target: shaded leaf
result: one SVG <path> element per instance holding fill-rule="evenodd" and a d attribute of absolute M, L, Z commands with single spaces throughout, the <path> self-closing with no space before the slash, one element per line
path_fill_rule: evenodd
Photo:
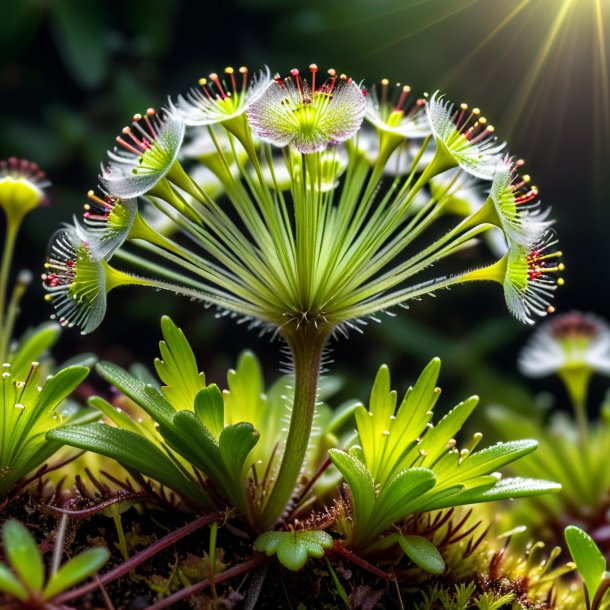
<path fill-rule="evenodd" d="M 586 588 L 589 602 L 593 600 L 597 591 L 600 586 L 605 575 L 606 565 L 606 560 L 595 542 L 588 534 L 578 527 L 572 525 L 567 527 L 564 532 L 568 548 Z"/>
<path fill-rule="evenodd" d="M 56 573 L 51 576 L 43 592 L 44 599 L 51 599 L 60 593 L 85 580 L 87 577 L 96 572 L 106 563 L 110 556 L 109 550 L 103 547 L 88 549 L 74 557 L 64 564 L 60 568 Z"/>
<path fill-rule="evenodd" d="M 10 564 L 23 582 L 33 591 L 39 591 L 43 588 L 44 576 L 44 568 L 41 554 L 37 544 L 29 530 L 20 522 L 11 519 L 4 524 L 2 529 L 5 554 Z"/>
<path fill-rule="evenodd" d="M 433 574 L 442 574 L 445 570 L 445 563 L 442 556 L 434 544 L 424 537 L 416 535 L 400 535 L 398 539 L 400 545 L 403 551 L 417 566 L 426 571 Z"/>

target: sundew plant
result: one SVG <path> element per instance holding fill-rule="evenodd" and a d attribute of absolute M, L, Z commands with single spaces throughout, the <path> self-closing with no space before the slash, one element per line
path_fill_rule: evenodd
<path fill-rule="evenodd" d="M 491 281 L 501 285 L 510 313 L 526 324 L 553 311 L 551 301 L 563 268 L 552 221 L 538 200 L 538 190 L 477 107 L 452 103 L 440 93 L 419 97 L 407 86 L 391 86 L 386 79 L 371 87 L 332 69 L 324 73 L 313 63 L 305 75 L 296 68 L 284 77 L 264 69 L 253 75 L 246 67 L 211 74 L 183 96 L 171 97 L 163 110 L 147 109 L 122 130 L 102 167 L 98 188 L 90 191 L 82 221 L 58 230 L 51 242 L 42 282 L 60 324 L 92 333 L 105 317 L 108 293 L 119 286 L 134 285 L 173 292 L 281 338 L 289 349 L 294 378 L 290 425 L 271 472 L 272 484 L 255 519 L 255 531 L 272 529 L 291 502 L 307 454 L 315 412 L 321 362 L 329 341 L 441 290 L 472 282 Z M 478 204 L 467 208 L 454 205 L 465 187 L 479 193 Z M 494 255 L 476 244 L 494 234 Z"/>

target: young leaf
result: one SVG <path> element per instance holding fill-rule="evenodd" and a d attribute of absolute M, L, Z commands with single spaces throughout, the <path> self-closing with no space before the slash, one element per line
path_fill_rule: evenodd
<path fill-rule="evenodd" d="M 103 547 L 98 547 L 85 550 L 71 559 L 66 563 L 54 574 L 50 578 L 43 592 L 43 597 L 47 600 L 51 599 L 60 593 L 85 580 L 87 577 L 96 572 L 106 563 L 110 556 L 109 550 Z"/>
<path fill-rule="evenodd" d="M 222 394 L 216 384 L 212 384 L 200 390 L 196 395 L 194 401 L 194 410 L 196 415 L 213 436 L 218 439 L 224 427 L 224 402 Z"/>
<path fill-rule="evenodd" d="M 266 553 L 268 557 L 276 554 L 280 563 L 290 570 L 296 571 L 302 568 L 309 557 L 320 558 L 324 556 L 324 549 L 333 547 L 333 539 L 327 532 L 320 530 L 303 530 L 287 532 L 266 532 L 260 535 L 254 543 L 254 550 Z"/>
<path fill-rule="evenodd" d="M 101 362 L 96 365 L 96 370 L 101 377 L 109 383 L 114 385 L 127 396 L 146 411 L 152 418 L 160 424 L 169 424 L 176 411 L 163 397 L 160 392 L 150 385 L 145 384 L 135 378 L 122 368 L 109 362 Z"/>
<path fill-rule="evenodd" d="M 419 497 L 435 486 L 436 476 L 431 470 L 420 468 L 411 468 L 398 473 L 387 483 L 382 488 L 377 498 L 374 512 L 371 516 L 373 522 L 370 527 L 376 532 L 381 532 L 407 514 L 405 507 L 409 501 Z"/>
<path fill-rule="evenodd" d="M 161 359 L 155 359 L 154 365 L 159 377 L 164 384 L 162 391 L 167 400 L 178 410 L 192 409 L 197 395 L 200 390 L 206 387 L 204 373 L 199 372 L 196 360 L 190 345 L 183 332 L 168 316 L 162 316 L 161 325 L 164 340 L 159 343 Z"/>
<path fill-rule="evenodd" d="M 242 422 L 225 428 L 220 435 L 219 442 L 219 448 L 223 463 L 229 476 L 229 481 L 236 483 L 240 488 L 243 468 L 248 455 L 259 439 L 259 434 L 250 423 Z"/>
<path fill-rule="evenodd" d="M 400 546 L 405 554 L 420 568 L 432 574 L 442 574 L 445 570 L 445 563 L 442 556 L 434 544 L 424 537 L 417 535 L 399 535 L 398 540 Z"/>
<path fill-rule="evenodd" d="M 23 582 L 31 591 L 41 591 L 44 581 L 44 568 L 41 554 L 37 544 L 29 530 L 22 524 L 15 520 L 8 520 L 3 526 L 2 530 L 5 553 L 8 561 Z"/>
<path fill-rule="evenodd" d="M 588 534 L 578 527 L 571 525 L 566 528 L 564 533 L 569 550 L 585 585 L 590 604 L 594 598 L 596 593 L 602 582 L 606 568 L 606 560 L 595 542 Z"/>
<path fill-rule="evenodd" d="M 336 467 L 341 473 L 349 486 L 352 496 L 355 518 L 358 523 L 366 524 L 372 514 L 376 498 L 373 478 L 363 463 L 351 453 L 347 453 L 337 449 L 330 449 L 328 453 L 331 460 Z"/>

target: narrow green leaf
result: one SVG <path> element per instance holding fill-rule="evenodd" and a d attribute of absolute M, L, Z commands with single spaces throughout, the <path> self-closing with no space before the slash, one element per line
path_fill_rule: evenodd
<path fill-rule="evenodd" d="M 498 470 L 504 466 L 534 451 L 538 445 L 537 441 L 533 440 L 523 440 L 504 443 L 500 443 L 471 454 L 466 457 L 462 463 L 458 465 L 454 472 L 446 478 L 439 477 L 439 484 L 445 485 L 465 482 L 467 479 L 476 477 L 481 475 L 485 475 Z"/>
<path fill-rule="evenodd" d="M 380 533 L 388 527 L 406 515 L 405 508 L 409 502 L 419 497 L 435 486 L 436 476 L 431 470 L 420 468 L 411 468 L 397 473 L 382 489 L 376 501 L 375 509 L 371 517 L 374 522 L 369 526 L 376 534 Z"/>
<path fill-rule="evenodd" d="M 220 435 L 219 440 L 219 449 L 223 462 L 231 480 L 237 482 L 241 483 L 241 476 L 243 467 L 248 455 L 259 439 L 259 434 L 250 423 L 242 422 L 225 428 Z"/>
<path fill-rule="evenodd" d="M 492 485 L 487 485 L 462 491 L 456 490 L 456 494 L 446 495 L 441 495 L 426 502 L 421 506 L 421 510 L 433 510 L 469 504 L 534 496 L 561 491 L 561 486 L 557 483 L 536 479 L 516 478 L 503 479 Z"/>
<path fill-rule="evenodd" d="M 578 527 L 572 525 L 567 527 L 564 532 L 569 551 L 576 565 L 580 575 L 585 585 L 589 601 L 591 603 L 605 575 L 606 565 L 606 560 L 595 542 L 588 534 Z"/>
<path fill-rule="evenodd" d="M 19 342 L 18 347 L 11 360 L 13 378 L 24 380 L 33 361 L 39 361 L 46 350 L 48 350 L 57 340 L 61 332 L 61 327 L 55 322 L 47 322 L 28 332 Z"/>
<path fill-rule="evenodd" d="M 440 575 L 445 571 L 445 563 L 443 557 L 433 543 L 421 536 L 415 535 L 400 535 L 398 541 L 404 553 L 419 567 L 429 573 Z"/>
<path fill-rule="evenodd" d="M 192 411 L 178 411 L 174 416 L 170 426 L 161 426 L 159 430 L 164 438 L 172 448 L 207 475 L 213 478 L 217 484 L 222 481 L 226 473 L 223 466 L 218 445 L 216 440 Z"/>
<path fill-rule="evenodd" d="M 96 370 L 101 377 L 109 383 L 116 387 L 148 413 L 152 418 L 160 424 L 169 424 L 176 411 L 157 389 L 138 380 L 120 367 L 108 362 L 101 362 L 96 365 Z"/>
<path fill-rule="evenodd" d="M 364 464 L 353 455 L 337 449 L 330 449 L 328 453 L 330 459 L 343 476 L 350 488 L 354 507 L 355 518 L 359 524 L 367 523 L 375 504 L 375 495 L 374 482 L 369 472 Z"/>
<path fill-rule="evenodd" d="M 29 530 L 19 522 L 13 519 L 6 521 L 2 528 L 4 548 L 8 561 L 23 583 L 34 592 L 42 590 L 44 579 L 44 567 L 42 557 L 37 544 Z"/>
<path fill-rule="evenodd" d="M 62 401 L 85 379 L 89 373 L 88 367 L 74 366 L 61 370 L 46 381 L 40 394 L 37 405 L 37 409 L 42 414 L 54 409 Z"/>
<path fill-rule="evenodd" d="M 194 400 L 194 410 L 196 415 L 213 436 L 218 439 L 224 427 L 224 402 L 222 394 L 216 384 L 212 384 L 198 391 Z"/>
<path fill-rule="evenodd" d="M 98 409 L 111 421 L 120 428 L 132 431 L 137 434 L 141 434 L 141 429 L 139 424 L 125 413 L 112 405 L 101 397 L 95 396 L 88 399 L 88 404 Z"/>
<path fill-rule="evenodd" d="M 91 575 L 99 570 L 106 562 L 110 556 L 108 549 L 101 547 L 86 550 L 71 559 L 67 562 L 54 574 L 50 578 L 43 592 L 43 596 L 45 600 L 50 600 L 57 595 L 77 584 L 81 582 Z"/>
<path fill-rule="evenodd" d="M 46 438 L 113 458 L 122 464 L 144 475 L 149 476 L 189 499 L 196 501 L 207 507 L 211 505 L 197 484 L 188 480 L 169 457 L 152 443 L 140 435 L 131 431 L 115 428 L 111 426 L 99 423 L 93 423 L 80 426 L 67 426 L 48 432 Z"/>
<path fill-rule="evenodd" d="M 447 444 L 461 429 L 463 425 L 475 409 L 479 401 L 478 396 L 473 396 L 460 403 L 445 415 L 434 428 L 427 430 L 421 443 L 415 448 L 420 452 L 425 452 L 425 457 L 422 465 L 429 468 L 447 449 Z"/>
<path fill-rule="evenodd" d="M 17 578 L 5 565 L 0 563 L 0 592 L 7 593 L 20 601 L 24 601 L 28 599 L 29 595 L 26 588 L 24 586 Z"/>

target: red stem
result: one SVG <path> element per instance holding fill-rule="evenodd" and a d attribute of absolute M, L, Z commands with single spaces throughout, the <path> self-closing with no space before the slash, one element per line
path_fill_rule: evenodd
<path fill-rule="evenodd" d="M 383 579 L 388 585 L 392 579 L 388 575 L 365 560 L 356 555 L 341 544 L 338 540 L 334 540 L 332 551 L 333 551 L 343 556 L 359 567 Z"/>

